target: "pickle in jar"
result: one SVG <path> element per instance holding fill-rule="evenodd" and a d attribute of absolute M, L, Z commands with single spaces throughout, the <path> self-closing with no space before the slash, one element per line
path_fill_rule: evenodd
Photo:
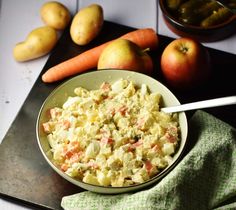
<path fill-rule="evenodd" d="M 226 8 L 223 7 L 217 10 L 218 11 L 212 12 L 214 13 L 202 21 L 200 25 L 205 28 L 213 26 L 221 23 L 225 21 L 232 16 L 232 13 Z"/>
<path fill-rule="evenodd" d="M 204 0 L 190 0 L 186 2 L 185 2 L 182 4 L 180 6 L 178 10 L 180 15 L 185 16 L 191 16 L 191 15 L 195 9 L 204 4 L 204 2 L 207 2 Z"/>
<path fill-rule="evenodd" d="M 202 19 L 204 19 L 212 14 L 220 8 L 222 7 L 217 3 L 214 1 L 208 1 L 199 8 L 198 8 L 196 13 L 198 14 L 198 19 L 204 20 Z"/>
<path fill-rule="evenodd" d="M 179 8 L 179 6 L 186 0 L 167 0 L 167 6 L 170 10 L 175 11 Z"/>
<path fill-rule="evenodd" d="M 187 24 L 196 24 L 197 21 L 198 23 L 198 16 L 196 7 L 197 8 L 198 8 L 202 6 L 207 1 L 199 0 L 190 0 L 186 2 L 182 4 L 181 4 L 178 10 L 179 18 L 180 21 Z"/>

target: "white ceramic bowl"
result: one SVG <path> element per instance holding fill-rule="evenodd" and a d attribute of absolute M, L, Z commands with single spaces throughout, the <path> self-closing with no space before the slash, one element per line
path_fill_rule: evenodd
<path fill-rule="evenodd" d="M 88 184 L 76 179 L 69 176 L 58 168 L 53 162 L 49 144 L 45 133 L 42 128 L 42 124 L 48 120 L 48 110 L 56 106 L 61 106 L 67 100 L 68 96 L 74 96 L 74 89 L 79 86 L 83 87 L 89 90 L 94 89 L 98 89 L 103 81 L 111 82 L 111 83 L 116 81 L 121 78 L 134 81 L 136 85 L 147 84 L 151 91 L 152 92 L 158 92 L 162 95 L 164 104 L 163 106 L 179 105 L 180 103 L 177 98 L 173 95 L 169 89 L 156 80 L 144 74 L 138 73 L 132 71 L 120 70 L 104 70 L 100 71 L 96 71 L 82 74 L 71 79 L 67 81 L 55 89 L 47 98 L 43 104 L 40 110 L 37 121 L 36 129 L 38 144 L 43 155 L 46 160 L 53 169 L 60 175 L 70 182 L 82 188 L 95 192 L 109 194 L 114 194 L 127 192 L 131 191 L 135 191 L 148 186 L 158 181 L 169 172 L 178 161 L 183 151 L 186 144 L 188 127 L 187 123 L 187 119 L 185 113 L 179 113 L 179 120 L 181 132 L 181 139 L 179 147 L 176 153 L 173 158 L 173 162 L 161 172 L 151 179 L 144 183 L 125 187 L 107 187 L 99 186 Z"/>

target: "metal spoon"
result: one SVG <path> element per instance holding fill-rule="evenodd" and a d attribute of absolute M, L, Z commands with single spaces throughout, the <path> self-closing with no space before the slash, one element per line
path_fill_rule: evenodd
<path fill-rule="evenodd" d="M 227 105 L 232 105 L 236 104 L 236 96 L 230 96 L 226 97 L 218 98 L 214 99 L 206 100 L 195 102 L 184 104 L 176 106 L 161 108 L 161 112 L 162 111 L 166 113 L 180 112 L 185 111 L 198 109 L 205 108 L 215 107 Z"/>
<path fill-rule="evenodd" d="M 235 8 L 231 8 L 229 5 L 228 7 L 227 0 L 213 0 L 216 2 L 220 5 L 226 8 L 232 12 L 234 14 L 236 14 L 236 9 Z"/>

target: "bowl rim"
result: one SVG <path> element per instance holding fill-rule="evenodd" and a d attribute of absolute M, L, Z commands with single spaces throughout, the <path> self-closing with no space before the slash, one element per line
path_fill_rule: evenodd
<path fill-rule="evenodd" d="M 225 27 L 229 25 L 233 22 L 236 21 L 236 15 L 233 15 L 225 21 L 216 25 L 204 28 L 204 27 L 192 25 L 184 23 L 183 23 L 179 21 L 170 13 L 166 7 L 165 0 L 159 0 L 159 4 L 163 15 L 165 17 L 170 21 L 177 25 L 179 27 L 186 28 L 191 30 L 206 31 L 214 31 Z"/>
<path fill-rule="evenodd" d="M 46 153 L 50 151 L 44 151 L 42 144 L 40 140 L 41 138 L 39 133 L 41 128 L 40 120 L 43 113 L 42 111 L 50 98 L 60 90 L 60 89 L 69 84 L 73 81 L 90 74 L 96 74 L 99 72 L 106 72 L 111 74 L 118 71 L 114 69 L 105 69 L 100 71 L 94 71 L 83 73 L 71 78 L 64 82 L 60 84 L 55 88 L 53 90 L 46 98 L 43 102 L 38 113 L 36 124 L 36 132 L 37 142 L 41 152 L 47 162 L 57 173 L 68 181 L 87 190 L 90 186 L 99 189 L 103 189 L 112 190 L 115 192 L 103 192 L 104 194 L 108 194 L 121 193 L 135 190 L 135 188 L 139 189 L 149 185 L 159 180 L 164 176 L 169 173 L 170 170 L 174 168 L 179 161 L 183 154 L 185 150 L 188 138 L 188 121 L 185 112 L 182 112 L 181 115 L 184 120 L 184 122 L 186 129 L 185 137 L 183 145 L 181 149 L 179 144 L 178 149 L 174 156 L 178 154 L 175 160 L 169 165 L 153 177 L 146 181 L 142 183 L 125 186 L 118 187 L 108 186 L 103 186 L 86 183 L 81 180 L 72 177 L 67 174 L 59 169 L 57 165 L 48 157 Z M 137 75 L 148 78 L 156 82 L 170 93 L 175 100 L 180 104 L 178 98 L 164 85 L 161 82 L 154 78 L 145 74 L 128 70 L 120 70 L 119 68 L 119 72 L 123 74 L 132 74 Z M 95 190 L 91 190 L 94 192 L 99 192 L 101 191 Z M 81 187 L 84 185 L 88 187 L 88 188 Z"/>

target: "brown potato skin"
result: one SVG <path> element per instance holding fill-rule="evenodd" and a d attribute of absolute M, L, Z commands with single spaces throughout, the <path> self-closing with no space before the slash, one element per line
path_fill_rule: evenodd
<path fill-rule="evenodd" d="M 16 61 L 22 62 L 34 59 L 42 56 L 47 54 L 48 53 L 53 49 L 57 42 L 58 38 L 56 30 L 53 28 L 48 26 L 44 26 L 35 29 L 30 32 L 27 37 L 25 41 L 16 44 L 13 50 L 13 55 Z"/>
<path fill-rule="evenodd" d="M 93 4 L 89 6 L 81 9 L 78 12 L 74 17 L 71 24 L 70 30 L 70 34 L 73 41 L 75 43 L 79 45 L 85 45 L 91 42 L 99 33 L 101 31 L 104 20 L 103 14 L 103 10 L 101 6 L 97 4 Z"/>
<path fill-rule="evenodd" d="M 41 18 L 45 24 L 52 27 L 57 30 L 63 30 L 69 23 L 71 19 L 71 16 L 69 11 L 67 7 L 60 3 L 55 1 L 50 1 L 52 2 L 47 2 L 41 7 L 40 12 Z"/>

